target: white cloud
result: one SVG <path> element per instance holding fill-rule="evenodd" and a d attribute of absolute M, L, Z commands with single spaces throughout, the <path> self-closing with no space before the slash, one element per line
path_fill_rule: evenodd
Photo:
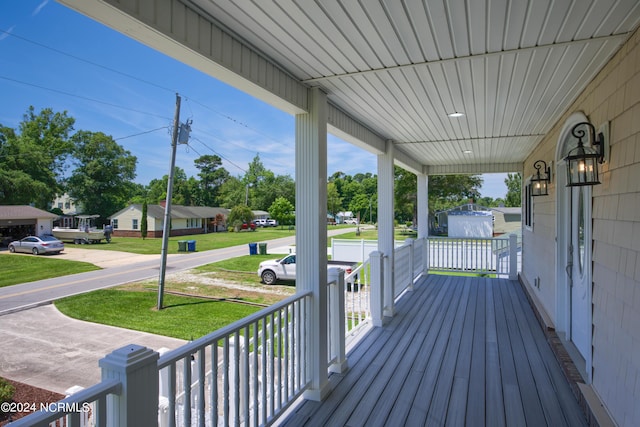
<path fill-rule="evenodd" d="M 41 12 L 44 7 L 49 3 L 49 0 L 45 0 L 39 4 L 34 10 L 32 13 L 32 16 L 34 16 Z"/>
<path fill-rule="evenodd" d="M 9 28 L 10 29 L 3 31 L 5 32 L 0 33 L 0 41 L 1 41 L 8 37 L 12 32 L 15 28 L 15 25 L 14 25 Z"/>

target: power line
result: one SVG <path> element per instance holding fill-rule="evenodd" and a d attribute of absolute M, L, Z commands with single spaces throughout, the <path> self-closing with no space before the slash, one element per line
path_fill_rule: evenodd
<path fill-rule="evenodd" d="M 143 111 L 135 109 L 96 99 L 79 95 L 64 91 L 26 82 L 12 78 L 0 75 L 0 79 L 10 81 L 24 85 L 34 87 L 40 89 L 45 90 L 64 95 L 81 99 L 109 106 L 142 114 L 160 118 L 165 119 L 169 119 L 166 117 L 161 115 Z"/>
<path fill-rule="evenodd" d="M 278 144 L 288 149 L 290 147 L 278 140 L 257 130 L 252 128 L 248 125 L 226 114 L 204 104 L 196 100 L 191 99 L 187 98 L 186 101 L 191 101 L 201 106 L 201 107 L 221 116 L 222 117 L 233 122 L 238 125 L 245 128 Z"/>
<path fill-rule="evenodd" d="M 33 40 L 31 40 L 0 28 L 0 32 L 21 40 L 25 42 L 30 43 L 45 49 L 50 50 L 58 54 L 69 57 L 78 61 L 86 63 L 120 75 L 153 86 L 157 88 L 175 93 L 177 91 L 135 76 L 103 65 L 63 51 Z"/>
<path fill-rule="evenodd" d="M 160 89 L 174 93 L 179 91 L 155 83 L 150 81 L 118 70 L 86 59 L 36 41 L 35 41 L 0 28 L 0 32 L 15 38 L 42 48 L 73 59 L 117 74 Z M 212 112 L 234 123 L 268 139 L 286 148 L 291 148 L 280 141 L 253 128 L 239 120 L 213 108 L 201 102 L 186 96 L 185 101 L 191 101 Z M 94 99 L 73 94 L 55 89 L 48 88 L 40 85 L 33 84 L 10 78 L 0 76 L 2 78 L 22 84 L 71 96 L 123 109 L 128 109 L 127 107 L 118 106 L 118 105 Z M 151 113 L 142 113 L 153 116 L 162 117 Z M 129 109 L 130 111 L 140 112 L 139 110 Z M 192 117 L 193 112 L 189 106 Z"/>
<path fill-rule="evenodd" d="M 239 166 L 229 159 L 221 154 L 217 152 L 202 141 L 200 139 L 196 138 L 191 138 L 194 140 L 200 143 L 212 152 L 228 162 L 240 170 L 246 173 L 247 173 L 247 170 Z"/>
<path fill-rule="evenodd" d="M 116 138 L 114 138 L 114 141 L 122 140 L 125 139 L 142 135 L 154 132 L 160 130 L 165 129 L 169 129 L 169 126 L 165 126 L 163 127 L 162 127 L 134 134 L 122 137 Z"/>

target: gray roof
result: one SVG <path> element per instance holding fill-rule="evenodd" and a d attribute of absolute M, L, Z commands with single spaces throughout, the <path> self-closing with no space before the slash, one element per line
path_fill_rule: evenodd
<path fill-rule="evenodd" d="M 215 218 L 219 213 L 226 217 L 229 213 L 229 210 L 225 208 L 215 207 L 171 205 L 171 218 L 176 219 L 201 218 Z M 162 205 L 147 205 L 147 215 L 152 218 L 161 219 L 164 217 L 165 209 Z M 109 219 L 117 217 L 128 210 L 133 209 L 142 212 L 142 204 L 133 204 L 110 216 Z"/>
<path fill-rule="evenodd" d="M 0 206 L 0 220 L 26 219 L 55 219 L 59 217 L 58 215 L 27 205 L 6 205 L 4 206 Z"/>

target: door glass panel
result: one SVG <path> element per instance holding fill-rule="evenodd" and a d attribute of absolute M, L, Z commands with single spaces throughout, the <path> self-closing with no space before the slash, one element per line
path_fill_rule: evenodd
<path fill-rule="evenodd" d="M 578 212 L 578 231 L 577 236 L 578 242 L 578 255 L 579 271 L 582 276 L 583 271 L 585 251 L 585 213 L 584 196 L 583 189 L 581 188 L 579 189 Z"/>

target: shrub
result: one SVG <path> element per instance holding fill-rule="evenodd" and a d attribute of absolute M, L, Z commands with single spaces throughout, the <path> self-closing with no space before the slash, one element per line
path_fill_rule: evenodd
<path fill-rule="evenodd" d="M 0 378 L 0 403 L 10 402 L 13 398 L 15 392 L 15 388 L 13 385 L 3 378 Z"/>

